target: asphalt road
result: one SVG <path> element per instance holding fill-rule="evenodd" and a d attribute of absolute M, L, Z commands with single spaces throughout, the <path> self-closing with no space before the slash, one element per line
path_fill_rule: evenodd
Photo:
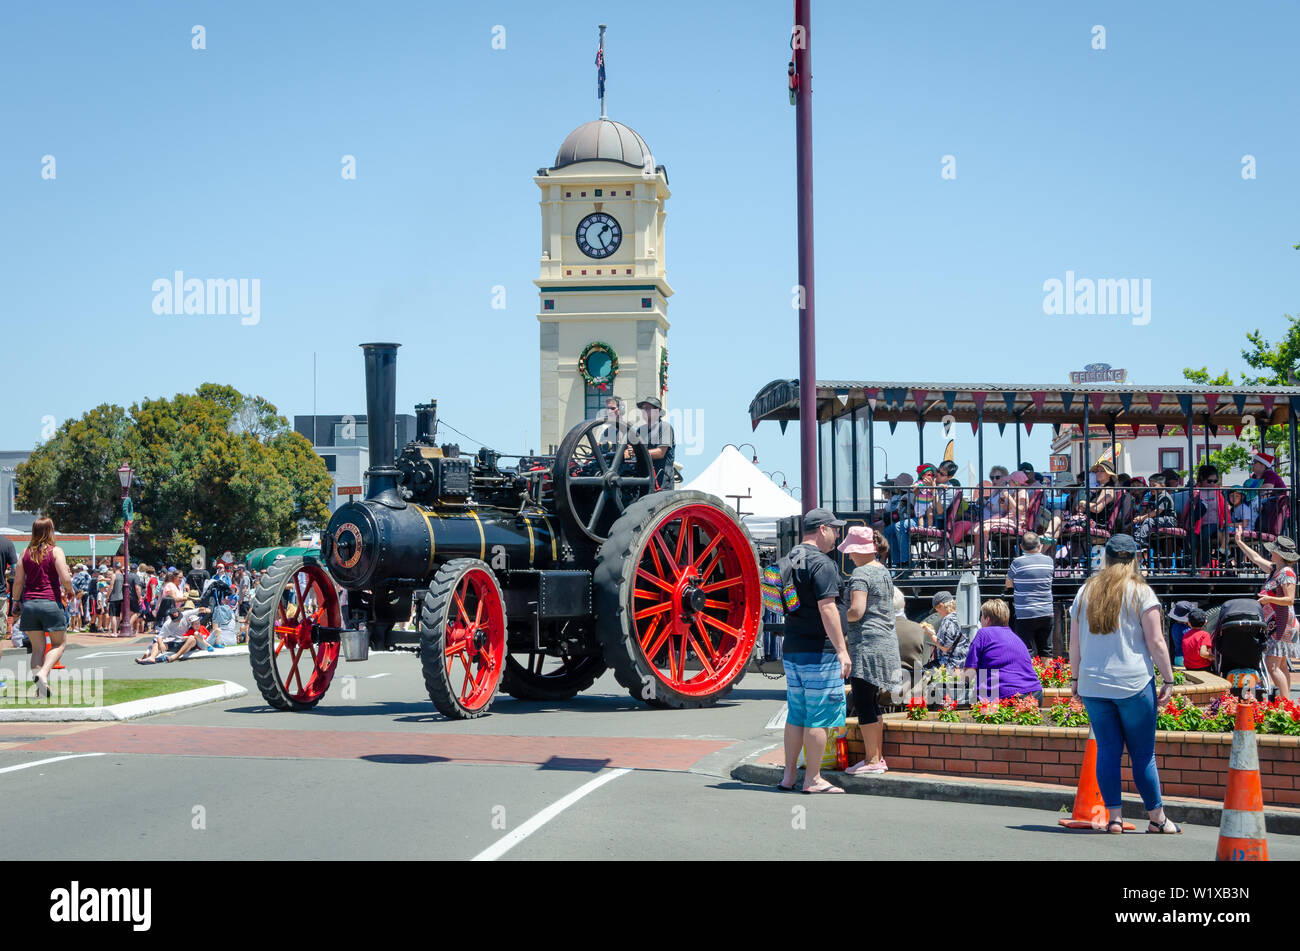
<path fill-rule="evenodd" d="M 229 678 L 250 688 L 248 697 L 124 724 L 0 724 L 0 794 L 10 804 L 39 805 L 37 822 L 26 807 L 0 812 L 0 838 L 7 854 L 58 859 L 529 859 L 548 858 L 901 859 L 1210 860 L 1218 829 L 1188 826 L 1183 837 L 1080 835 L 1058 829 L 1055 814 L 1015 808 L 858 796 L 804 796 L 736 783 L 728 775 L 736 760 L 780 743 L 780 729 L 766 727 L 783 706 L 783 683 L 750 674 L 730 699 L 717 708 L 692 711 L 652 710 L 632 701 L 608 675 L 589 692 L 566 704 L 525 703 L 502 696 L 489 717 L 455 723 L 440 718 L 424 695 L 417 660 L 409 654 L 376 654 L 363 664 L 348 664 L 316 711 L 298 714 L 274 711 L 260 702 L 245 656 L 217 657 L 157 668 L 138 668 L 125 644 L 69 651 L 70 669 L 102 669 L 105 676 Z M 1272 836 L 1268 842 L 1272 859 L 1300 859 L 1300 837 Z"/>

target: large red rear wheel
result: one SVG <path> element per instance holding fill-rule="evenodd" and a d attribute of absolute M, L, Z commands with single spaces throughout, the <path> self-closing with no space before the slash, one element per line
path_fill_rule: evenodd
<path fill-rule="evenodd" d="M 453 559 L 440 567 L 423 601 L 420 616 L 422 665 L 427 689 L 436 708 L 448 718 L 463 719 L 484 716 L 495 697 L 505 663 L 506 617 L 501 589 L 490 568 L 479 559 Z"/>
<path fill-rule="evenodd" d="M 254 594 L 249 617 L 249 654 L 252 671 L 263 698 L 271 705 L 284 710 L 303 710 L 313 708 L 325 694 L 337 669 L 340 645 L 335 633 L 330 640 L 313 639 L 317 627 L 339 629 L 342 625 L 341 611 L 336 589 L 327 572 L 316 563 L 306 563 L 300 556 L 278 560 L 265 573 Z"/>
<path fill-rule="evenodd" d="M 694 707 L 715 703 L 740 681 L 756 643 L 761 623 L 760 576 L 755 550 L 746 530 L 719 499 L 698 491 L 658 493 L 633 504 L 618 520 L 600 551 L 594 580 L 598 629 L 608 664 L 633 696 L 659 706 Z"/>

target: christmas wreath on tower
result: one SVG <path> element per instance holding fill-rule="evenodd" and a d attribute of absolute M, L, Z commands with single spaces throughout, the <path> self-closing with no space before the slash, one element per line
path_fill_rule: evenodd
<path fill-rule="evenodd" d="M 585 384 L 602 391 L 608 391 L 617 374 L 619 363 L 617 354 L 609 344 L 601 341 L 593 341 L 587 345 L 581 353 L 578 360 L 578 368 Z"/>

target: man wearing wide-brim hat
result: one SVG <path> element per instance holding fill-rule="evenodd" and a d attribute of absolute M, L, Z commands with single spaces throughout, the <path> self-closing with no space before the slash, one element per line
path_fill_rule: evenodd
<path fill-rule="evenodd" d="M 1297 627 L 1294 605 L 1296 588 L 1296 575 L 1295 564 L 1300 558 L 1300 552 L 1294 540 L 1286 536 L 1280 536 L 1264 545 L 1270 556 L 1267 560 L 1243 541 L 1239 532 L 1233 532 L 1233 538 L 1239 550 L 1257 567 L 1268 574 L 1258 597 L 1269 633 L 1269 638 L 1265 650 L 1265 660 L 1271 680 L 1283 697 L 1290 697 L 1290 660 L 1300 659 L 1300 631 Z"/>
<path fill-rule="evenodd" d="M 676 472 L 674 464 L 675 448 L 675 434 L 670 423 L 662 418 L 662 403 L 657 397 L 649 396 L 638 400 L 637 405 L 645 421 L 631 433 L 631 441 L 643 444 L 648 450 L 658 486 L 661 490 L 674 488 Z M 630 445 L 624 458 L 635 458 L 635 451 Z"/>

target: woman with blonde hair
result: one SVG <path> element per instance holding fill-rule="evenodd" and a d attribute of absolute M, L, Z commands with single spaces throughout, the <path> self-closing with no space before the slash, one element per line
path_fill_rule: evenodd
<path fill-rule="evenodd" d="M 32 537 L 15 570 L 14 591 L 20 594 L 21 608 L 21 627 L 31 646 L 37 699 L 42 699 L 49 696 L 48 679 L 50 670 L 59 662 L 64 650 L 67 625 L 67 616 L 63 606 L 64 596 L 71 597 L 74 592 L 63 549 L 54 544 L 54 527 L 51 518 L 41 517 L 33 522 Z M 51 641 L 51 649 L 46 651 L 46 634 Z"/>
<path fill-rule="evenodd" d="M 1172 695 L 1173 672 L 1165 641 L 1159 601 L 1141 573 L 1136 559 L 1137 547 L 1131 535 L 1116 534 L 1107 541 L 1102 569 L 1081 587 L 1070 608 L 1071 625 L 1070 652 L 1072 694 L 1085 705 L 1097 744 L 1096 778 L 1108 812 L 1107 832 L 1122 835 L 1121 758 L 1126 747 L 1129 753 L 1133 779 L 1150 818 L 1147 833 L 1179 834 L 1182 830 L 1164 813 L 1154 751 L 1157 713 Z M 1152 672 L 1153 665 L 1159 672 L 1163 683 L 1157 693 Z"/>

